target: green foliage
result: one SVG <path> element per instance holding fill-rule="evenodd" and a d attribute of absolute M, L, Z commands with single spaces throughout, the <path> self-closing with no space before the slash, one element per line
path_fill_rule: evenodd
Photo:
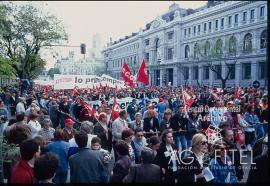
<path fill-rule="evenodd" d="M 54 78 L 54 74 L 60 74 L 60 70 L 57 68 L 50 68 L 48 72 L 48 76 L 49 74 L 50 78 Z"/>
<path fill-rule="evenodd" d="M 6 59 L 1 56 L 0 57 L 0 77 L 5 77 L 7 78 L 16 77 L 16 72 L 14 68 L 11 66 L 17 64 L 17 62 L 13 60 Z"/>
<path fill-rule="evenodd" d="M 43 70 L 46 63 L 40 56 L 39 53 L 41 48 L 52 45 L 53 44 L 57 44 L 61 41 L 67 39 L 67 36 L 61 23 L 54 15 L 45 14 L 40 10 L 30 5 L 17 6 L 12 3 L 0 3 L 0 45 L 2 46 L 0 49 L 0 54 L 9 58 L 18 61 L 18 64 L 12 65 L 14 68 L 19 78 L 26 78 L 33 79 L 37 77 Z"/>
<path fill-rule="evenodd" d="M 11 161 L 11 157 L 12 157 L 18 153 L 18 145 L 10 143 L 8 143 L 6 139 L 2 136 L 4 135 L 0 135 L 0 147 L 2 155 L 4 161 Z"/>

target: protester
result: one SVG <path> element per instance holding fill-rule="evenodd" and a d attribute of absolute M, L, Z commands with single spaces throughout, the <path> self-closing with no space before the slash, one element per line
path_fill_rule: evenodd
<path fill-rule="evenodd" d="M 57 129 L 54 133 L 54 141 L 47 146 L 47 147 L 49 151 L 54 153 L 58 156 L 59 160 L 59 165 L 57 169 L 55 177 L 53 178 L 53 182 L 57 184 L 62 183 L 66 183 L 68 171 L 68 155 L 69 143 L 68 143 L 63 140 L 64 138 L 63 130 L 61 129 Z"/>
<path fill-rule="evenodd" d="M 69 114 L 70 107 L 70 103 L 68 101 L 68 97 L 66 96 L 65 95 L 63 99 L 61 103 L 60 101 L 59 108 L 60 113 L 61 111 L 60 116 L 60 122 L 61 128 L 64 128 L 65 124 L 64 121 L 67 117 L 66 113 L 67 114 Z"/>
<path fill-rule="evenodd" d="M 133 148 L 131 144 L 134 134 L 132 130 L 130 129 L 125 129 L 122 133 L 122 140 L 126 142 L 128 144 L 129 148 L 129 154 L 132 164 L 135 164 L 135 153 Z"/>
<path fill-rule="evenodd" d="M 76 132 L 76 131 L 73 127 L 74 123 L 75 123 L 72 119 L 68 118 L 67 117 L 64 121 L 65 127 L 63 129 L 63 136 L 65 141 L 67 142 L 74 137 L 74 136 Z"/>
<path fill-rule="evenodd" d="M 110 183 L 121 183 L 125 177 L 128 173 L 129 169 L 131 165 L 131 160 L 129 154 L 129 148 L 128 144 L 124 141 L 122 140 L 118 140 L 115 145 L 115 150 L 118 156 L 118 157 L 115 164 L 114 165 L 113 171 L 112 171 L 110 179 Z"/>
<path fill-rule="evenodd" d="M 8 112 L 6 108 L 4 107 L 4 103 L 0 98 L 0 134 L 2 134 L 4 130 L 4 125 L 5 123 L 8 119 Z"/>
<path fill-rule="evenodd" d="M 128 108 L 127 106 L 127 111 L 129 115 L 131 121 L 134 121 L 135 119 L 135 115 L 140 109 L 139 105 L 137 104 L 136 99 L 133 99 L 131 104 L 129 104 Z"/>
<path fill-rule="evenodd" d="M 134 132 L 136 128 L 143 128 L 143 122 L 141 113 L 137 112 L 135 115 L 135 120 L 130 122 L 130 127 Z"/>
<path fill-rule="evenodd" d="M 136 128 L 135 131 L 135 136 L 132 140 L 131 142 L 131 146 L 134 152 L 135 158 L 135 163 L 138 164 L 140 163 L 141 157 L 141 150 L 147 145 L 146 140 L 145 136 L 144 138 L 143 129 L 141 128 Z"/>
<path fill-rule="evenodd" d="M 73 155 L 69 158 L 70 172 L 70 179 L 71 183 L 101 183 L 101 172 L 104 170 L 102 161 L 98 152 L 91 150 L 87 147 L 88 137 L 87 133 L 83 131 L 81 131 L 75 134 L 75 140 L 79 148 L 79 152 Z"/>
<path fill-rule="evenodd" d="M 171 129 L 172 127 L 171 128 L 171 123 L 172 111 L 170 109 L 166 109 L 164 113 L 164 118 L 161 120 L 159 130 L 160 131 L 162 132 L 163 131 L 166 129 Z"/>
<path fill-rule="evenodd" d="M 128 127 L 127 120 L 126 122 L 127 116 L 128 116 L 126 111 L 125 110 L 121 110 L 119 113 L 119 117 L 113 122 L 112 127 L 112 133 L 113 139 L 114 141 L 120 139 L 121 139 L 122 134 L 123 130 L 127 129 Z"/>
<path fill-rule="evenodd" d="M 16 113 L 23 112 L 25 112 L 26 111 L 25 106 L 25 98 L 23 97 L 19 97 L 18 100 L 18 102 L 16 106 Z"/>
<path fill-rule="evenodd" d="M 24 141 L 23 141 L 20 146 L 20 150 L 21 158 L 19 162 L 15 165 L 12 171 L 11 178 L 11 183 L 19 183 L 30 184 L 34 183 L 35 180 L 33 168 L 34 167 L 34 163 L 37 157 L 39 156 L 40 152 L 40 148 L 37 141 L 34 139 L 28 139 Z"/>
<path fill-rule="evenodd" d="M 52 180 L 54 177 L 56 173 L 56 171 L 58 167 L 59 160 L 57 156 L 55 154 L 51 153 L 45 153 L 36 159 L 34 165 L 34 175 L 36 179 L 35 183 L 53 183 Z"/>
<path fill-rule="evenodd" d="M 189 116 L 187 127 L 187 133 L 186 138 L 187 144 L 187 148 L 190 148 L 191 146 L 192 139 L 194 135 L 202 130 L 201 123 L 199 119 L 198 121 L 198 116 L 196 112 L 194 111 L 192 111 Z"/>
<path fill-rule="evenodd" d="M 161 135 L 161 143 L 156 156 L 157 165 L 159 165 L 161 169 L 162 179 L 163 182 L 166 183 L 175 183 L 177 175 L 177 171 L 180 161 L 179 163 L 178 158 L 179 156 L 177 147 L 174 145 L 173 136 L 171 130 L 165 129 Z"/>
<path fill-rule="evenodd" d="M 188 155 L 183 158 L 182 161 L 183 162 L 180 167 L 179 174 L 179 182 L 184 183 L 205 183 L 206 181 L 202 172 L 204 165 L 204 156 L 207 151 L 208 153 L 208 142 L 205 135 L 201 133 L 200 133 L 193 135 L 191 150 L 188 151 Z"/>
<path fill-rule="evenodd" d="M 164 98 L 160 97 L 162 98 L 159 98 L 159 102 L 156 106 L 156 107 L 158 111 L 158 121 L 160 122 L 164 116 L 164 113 L 167 107 L 166 106 L 165 101 L 164 103 Z"/>
<path fill-rule="evenodd" d="M 159 128 L 159 122 L 157 118 L 157 114 L 156 111 L 152 110 L 149 110 L 148 113 L 148 117 L 144 118 L 143 127 L 143 129 L 146 133 L 147 131 L 146 138 L 149 138 L 154 135 L 154 134 Z"/>
<path fill-rule="evenodd" d="M 156 164 L 157 164 L 156 156 L 160 146 L 160 141 L 158 136 L 153 136 L 149 138 L 148 143 L 148 147 L 152 149 L 153 151 L 153 163 Z"/>
<path fill-rule="evenodd" d="M 141 164 L 137 165 L 131 165 L 128 175 L 124 178 L 123 182 L 128 183 L 160 183 L 161 179 L 160 178 L 160 168 L 158 165 L 152 164 L 153 158 L 153 152 L 150 148 L 146 147 L 143 147 L 141 151 Z"/>
<path fill-rule="evenodd" d="M 41 123 L 42 128 L 39 132 L 39 136 L 40 135 L 45 139 L 46 143 L 47 143 L 51 142 L 54 137 L 54 135 L 53 135 L 55 131 L 55 129 L 51 127 L 51 120 L 48 118 L 44 119 Z"/>
<path fill-rule="evenodd" d="M 33 113 L 29 115 L 29 118 L 30 120 L 27 125 L 28 125 L 31 130 L 31 135 L 33 139 L 37 134 L 38 136 L 39 131 L 41 130 L 41 126 L 39 122 L 38 123 L 38 119 L 39 115 L 37 113 Z"/>

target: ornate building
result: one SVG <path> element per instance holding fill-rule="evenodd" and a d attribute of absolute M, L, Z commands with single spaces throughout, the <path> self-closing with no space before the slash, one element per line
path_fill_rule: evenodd
<path fill-rule="evenodd" d="M 181 8 L 175 3 L 171 5 L 166 13 L 147 24 L 145 29 L 140 29 L 140 31 L 117 41 L 108 43 L 107 48 L 102 52 L 106 69 L 116 78 L 121 79 L 121 71 L 124 62 L 127 62 L 133 71 L 136 72 L 140 63 L 143 58 L 147 61 L 147 66 L 151 84 L 160 85 L 168 84 L 169 81 L 173 86 L 188 83 L 215 86 L 221 86 L 220 74 L 224 79 L 230 70 L 226 86 L 249 86 L 254 80 L 258 80 L 262 86 L 267 86 L 267 44 L 268 40 L 267 31 L 267 1 L 212 1 L 206 5 L 197 9 L 185 9 Z M 207 57 L 208 51 L 214 48 L 223 54 L 223 60 L 212 60 L 211 64 L 214 71 L 209 68 L 210 63 Z M 198 46 L 203 46 L 202 52 L 198 53 Z"/>

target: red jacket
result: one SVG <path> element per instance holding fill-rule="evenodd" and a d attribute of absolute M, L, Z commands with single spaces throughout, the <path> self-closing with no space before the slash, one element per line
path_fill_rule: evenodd
<path fill-rule="evenodd" d="M 27 161 L 21 159 L 14 167 L 12 171 L 11 178 L 11 183 L 34 183 L 34 172 L 32 167 L 30 167 Z"/>

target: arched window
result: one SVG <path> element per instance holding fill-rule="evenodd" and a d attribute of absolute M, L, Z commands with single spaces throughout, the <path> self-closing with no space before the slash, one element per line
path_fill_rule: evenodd
<path fill-rule="evenodd" d="M 195 43 L 194 48 L 194 58 L 197 58 L 198 56 L 198 45 L 199 44 Z"/>
<path fill-rule="evenodd" d="M 236 38 L 233 36 L 231 36 L 229 40 L 229 53 L 235 53 L 236 51 L 236 44 L 237 46 Z"/>
<path fill-rule="evenodd" d="M 189 45 L 186 45 L 185 50 L 185 58 L 189 58 L 190 54 L 190 50 Z"/>
<path fill-rule="evenodd" d="M 222 55 L 222 46 L 223 44 L 221 39 L 218 39 L 216 42 L 216 53 L 220 55 L 221 53 Z"/>
<path fill-rule="evenodd" d="M 204 51 L 204 55 L 207 56 L 209 55 L 210 49 L 210 42 L 208 41 L 205 42 Z"/>
<path fill-rule="evenodd" d="M 268 43 L 268 39 L 267 30 L 265 30 L 261 33 L 260 42 L 260 48 L 266 48 Z"/>
<path fill-rule="evenodd" d="M 252 35 L 249 33 L 245 35 L 244 40 L 244 48 L 243 48 L 245 52 L 251 52 L 252 50 Z"/>

